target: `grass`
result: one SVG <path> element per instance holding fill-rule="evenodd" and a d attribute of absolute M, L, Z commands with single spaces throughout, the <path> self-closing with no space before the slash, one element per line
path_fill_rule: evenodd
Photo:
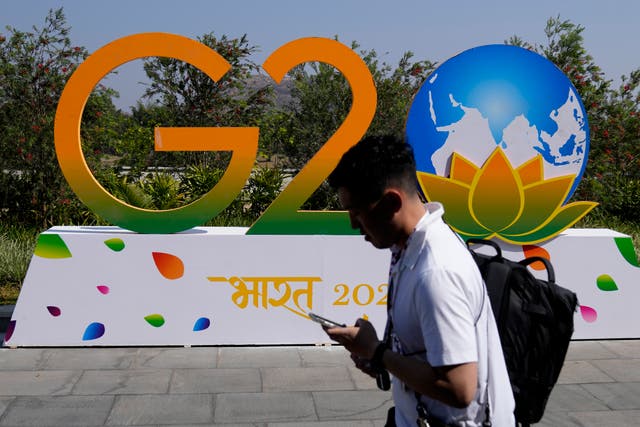
<path fill-rule="evenodd" d="M 38 232 L 37 230 L 23 227 L 19 225 L 0 223 L 0 304 L 15 304 L 30 261 L 32 256 L 36 241 Z"/>
<path fill-rule="evenodd" d="M 27 228 L 14 224 L 0 223 L 0 305 L 7 304 L 15 304 L 30 261 L 33 253 L 39 230 Z M 640 259 L 640 224 L 609 217 L 605 217 L 594 215 L 590 215 L 576 224 L 574 228 L 608 228 L 631 236 L 633 240 L 636 254 Z M 211 225 L 225 225 L 221 220 L 219 224 L 214 221 Z"/>

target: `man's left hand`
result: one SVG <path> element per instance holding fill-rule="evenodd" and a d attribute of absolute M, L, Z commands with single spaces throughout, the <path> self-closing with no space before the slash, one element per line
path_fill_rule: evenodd
<path fill-rule="evenodd" d="M 331 339 L 341 344 L 351 353 L 361 358 L 369 360 L 372 358 L 379 341 L 374 326 L 368 321 L 361 318 L 356 321 L 355 326 L 330 328 L 325 330 Z"/>

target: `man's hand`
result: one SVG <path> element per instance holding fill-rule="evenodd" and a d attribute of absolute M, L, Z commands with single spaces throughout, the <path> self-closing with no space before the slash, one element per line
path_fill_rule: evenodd
<path fill-rule="evenodd" d="M 325 330 L 331 339 L 341 344 L 352 354 L 362 359 L 369 360 L 372 358 L 376 348 L 379 343 L 375 329 L 371 323 L 361 318 L 356 321 L 356 326 L 330 328 Z"/>

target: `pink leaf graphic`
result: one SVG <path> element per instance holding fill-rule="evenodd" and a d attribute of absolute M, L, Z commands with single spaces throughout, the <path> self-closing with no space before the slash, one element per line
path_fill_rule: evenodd
<path fill-rule="evenodd" d="M 52 316 L 57 317 L 61 315 L 61 310 L 59 307 L 53 306 L 47 306 L 47 309 Z"/>
<path fill-rule="evenodd" d="M 591 323 L 595 322 L 597 319 L 597 314 L 596 310 L 588 306 L 581 305 L 580 307 L 580 311 L 583 318 L 586 322 Z"/>
<path fill-rule="evenodd" d="M 108 286 L 104 285 L 99 285 L 98 284 L 97 289 L 101 294 L 106 295 L 110 292 L 110 288 Z"/>

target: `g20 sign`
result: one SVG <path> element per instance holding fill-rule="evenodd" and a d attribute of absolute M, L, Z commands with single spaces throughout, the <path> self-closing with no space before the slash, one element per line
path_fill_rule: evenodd
<path fill-rule="evenodd" d="M 407 140 L 415 150 L 420 184 L 427 199 L 444 202 L 448 222 L 464 237 L 498 238 L 516 244 L 536 243 L 554 236 L 572 225 L 596 205 L 590 202 L 567 202 L 581 178 L 588 153 L 588 128 L 585 110 L 576 91 L 566 76 L 549 61 L 537 54 L 515 46 L 491 45 L 468 50 L 443 63 L 425 82 L 412 104 L 407 123 Z M 244 185 L 255 163 L 258 146 L 259 128 L 212 127 L 208 128 L 155 128 L 155 149 L 161 151 L 232 151 L 232 159 L 218 184 L 198 200 L 176 209 L 155 211 L 131 206 L 112 196 L 98 183 L 88 167 L 81 150 L 80 125 L 83 109 L 90 92 L 109 71 L 126 62 L 148 56 L 172 57 L 190 63 L 216 81 L 229 70 L 230 64 L 217 53 L 201 43 L 181 36 L 162 33 L 145 33 L 124 37 L 103 47 L 87 58 L 70 78 L 60 100 L 55 123 L 56 152 L 64 175 L 80 199 L 95 212 L 118 226 L 142 233 L 171 233 L 190 229 L 217 215 L 233 201 Z M 349 82 L 353 97 L 352 107 L 344 122 L 251 227 L 246 234 L 354 234 L 345 212 L 297 210 L 334 168 L 342 154 L 364 135 L 374 116 L 377 99 L 376 88 L 367 66 L 355 52 L 335 40 L 320 38 L 303 38 L 285 44 L 270 55 L 262 66 L 277 84 L 294 66 L 313 61 L 325 62 L 337 68 Z"/>
<path fill-rule="evenodd" d="M 244 185 L 255 163 L 258 147 L 259 128 L 212 127 L 208 128 L 155 128 L 155 149 L 161 151 L 232 151 L 232 157 L 227 170 L 215 187 L 199 199 L 187 205 L 171 210 L 148 210 L 129 205 L 111 195 L 97 181 L 89 169 L 81 149 L 80 126 L 83 109 L 92 90 L 106 74 L 118 66 L 132 60 L 149 56 L 159 56 L 176 58 L 195 66 L 216 82 L 232 67 L 223 57 L 203 44 L 185 37 L 162 33 L 144 33 L 121 38 L 97 50 L 80 65 L 69 80 L 61 96 L 55 119 L 55 140 L 57 156 L 64 175 L 80 199 L 93 211 L 116 225 L 141 233 L 171 233 L 190 229 L 217 215 L 233 201 Z M 364 135 L 374 116 L 377 98 L 374 82 L 366 65 L 355 52 L 334 40 L 319 38 L 302 38 L 284 45 L 271 54 L 263 64 L 264 69 L 278 84 L 292 67 L 306 62 L 315 61 L 325 62 L 337 68 L 346 78 L 351 86 L 353 97 L 352 109 L 334 134 L 295 177 L 249 230 L 248 234 L 353 234 L 345 212 L 306 212 L 297 210 L 330 173 L 343 153 Z"/>

